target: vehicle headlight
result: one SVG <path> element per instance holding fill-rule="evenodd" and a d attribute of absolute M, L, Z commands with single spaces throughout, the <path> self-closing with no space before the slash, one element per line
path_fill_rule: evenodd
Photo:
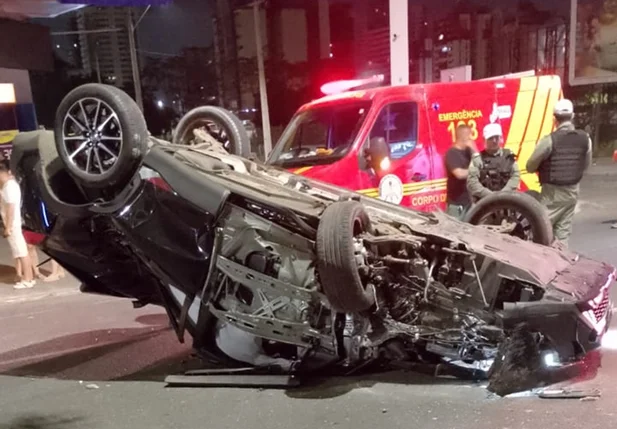
<path fill-rule="evenodd" d="M 552 367 L 556 367 L 560 366 L 560 363 L 558 353 L 551 351 L 543 353 L 543 358 L 544 366 L 548 368 Z"/>
<path fill-rule="evenodd" d="M 387 156 L 380 161 L 380 169 L 383 171 L 389 170 L 391 164 L 390 160 Z"/>

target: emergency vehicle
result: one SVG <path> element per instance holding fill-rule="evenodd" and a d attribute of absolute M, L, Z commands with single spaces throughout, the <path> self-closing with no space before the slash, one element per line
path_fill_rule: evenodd
<path fill-rule="evenodd" d="M 479 150 L 483 149 L 482 129 L 489 123 L 500 123 L 504 134 L 504 146 L 516 154 L 521 173 L 520 191 L 540 191 L 537 175 L 526 172 L 526 164 L 539 139 L 553 131 L 553 106 L 563 95 L 560 76 L 551 75 L 533 76 L 501 77 L 473 81 L 378 87 L 350 91 L 326 96 L 302 106 L 293 117 L 269 156 L 267 163 L 289 170 L 297 174 L 334 184 L 363 194 L 424 211 L 446 208 L 446 172 L 444 164 L 445 153 L 453 145 L 456 127 L 461 124 L 470 125 Z"/>

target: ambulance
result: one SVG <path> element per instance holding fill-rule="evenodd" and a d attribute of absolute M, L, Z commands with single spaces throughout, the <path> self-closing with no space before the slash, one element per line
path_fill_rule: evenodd
<path fill-rule="evenodd" d="M 346 91 L 325 96 L 304 105 L 296 112 L 267 159 L 267 163 L 313 179 L 320 180 L 370 196 L 423 211 L 444 210 L 446 200 L 446 174 L 444 159 L 446 152 L 454 143 L 456 126 L 467 124 L 471 129 L 479 150 L 483 149 L 482 129 L 489 123 L 500 123 L 504 133 L 504 146 L 517 155 L 517 162 L 521 172 L 520 191 L 540 191 L 540 186 L 536 174 L 526 172 L 526 163 L 540 138 L 550 133 L 554 128 L 552 108 L 563 95 L 560 77 L 553 75 L 527 75 L 507 76 L 472 81 L 378 87 Z"/>

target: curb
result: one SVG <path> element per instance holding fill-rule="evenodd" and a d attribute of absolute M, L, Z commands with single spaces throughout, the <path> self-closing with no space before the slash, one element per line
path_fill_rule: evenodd
<path fill-rule="evenodd" d="M 31 290 L 25 290 L 23 294 L 19 294 L 10 295 L 6 297 L 0 297 L 0 305 L 7 304 L 13 304 L 33 301 L 37 301 L 45 298 L 58 297 L 68 296 L 80 294 L 81 292 L 78 287 L 74 289 L 68 289 L 57 291 L 40 292 L 38 293 L 34 292 Z"/>

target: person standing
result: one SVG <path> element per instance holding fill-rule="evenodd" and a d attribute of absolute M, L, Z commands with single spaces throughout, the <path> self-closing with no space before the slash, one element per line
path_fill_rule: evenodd
<path fill-rule="evenodd" d="M 31 288 L 35 285 L 35 281 L 33 277 L 33 270 L 27 245 L 22 232 L 21 207 L 21 191 L 19 185 L 11 174 L 7 159 L 0 162 L 0 182 L 1 204 L 0 208 L 2 220 L 4 225 L 4 236 L 7 238 L 15 264 L 16 271 L 20 279 L 14 286 L 15 289 L 24 289 Z"/>
<path fill-rule="evenodd" d="M 572 223 L 579 195 L 580 181 L 592 162 L 592 144 L 590 136 L 584 131 L 576 129 L 572 122 L 574 115 L 573 103 L 567 99 L 560 99 L 554 107 L 554 118 L 556 126 L 556 130 L 539 141 L 526 166 L 528 173 L 538 173 L 540 183 L 542 187 L 541 196 L 541 202 L 547 207 L 553 228 L 555 238 L 567 246 L 572 229 Z"/>
<path fill-rule="evenodd" d="M 471 129 L 468 125 L 462 124 L 456 128 L 456 136 L 454 144 L 447 152 L 445 156 L 445 165 L 447 173 L 447 206 L 446 213 L 460 220 L 462 220 L 469 209 L 471 205 L 471 198 L 467 188 L 467 181 L 470 163 L 473 154 L 477 152 L 475 144 L 471 138 Z"/>
<path fill-rule="evenodd" d="M 517 190 L 520 182 L 520 170 L 516 162 L 515 155 L 509 150 L 501 147 L 503 140 L 503 134 L 501 126 L 495 123 L 492 123 L 485 126 L 483 130 L 483 134 L 485 141 L 485 149 L 479 153 L 473 155 L 469 171 L 467 183 L 467 187 L 472 199 L 476 202 L 494 192 L 503 191 L 513 191 Z"/>
<path fill-rule="evenodd" d="M 34 278 L 37 279 L 41 279 L 45 282 L 53 282 L 61 279 L 65 277 L 64 269 L 53 259 L 50 260 L 52 269 L 50 275 L 46 277 L 40 272 L 39 265 L 39 261 L 37 249 L 41 240 L 37 235 L 29 231 L 22 229 L 23 236 L 27 244 Z"/>

